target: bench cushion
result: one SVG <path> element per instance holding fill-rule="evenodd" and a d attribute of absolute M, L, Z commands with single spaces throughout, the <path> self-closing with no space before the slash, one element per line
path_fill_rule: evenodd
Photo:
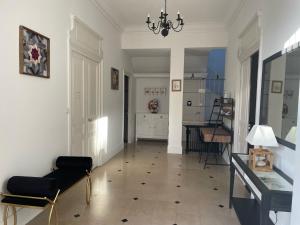
<path fill-rule="evenodd" d="M 52 178 L 56 180 L 58 188 L 60 189 L 61 193 L 68 189 L 70 187 L 81 179 L 85 176 L 87 175 L 85 170 L 75 169 L 58 169 L 45 176 L 45 178 Z"/>
<path fill-rule="evenodd" d="M 83 170 L 87 170 L 90 172 L 92 168 L 92 158 L 90 157 L 81 157 L 65 156 L 61 156 L 57 158 L 56 163 L 57 168 L 62 169 L 68 169 Z"/>
<path fill-rule="evenodd" d="M 43 200 L 31 199 L 24 198 L 8 197 L 4 197 L 1 202 L 4 203 L 12 204 L 17 205 L 27 206 L 44 207 L 49 203 L 47 200 Z"/>
<path fill-rule="evenodd" d="M 58 191 L 58 187 L 55 179 L 51 178 L 31 177 L 18 176 L 14 176 L 9 179 L 7 183 L 7 190 L 13 195 L 17 195 L 35 197 L 47 197 L 53 201 Z M 15 197 L 6 197 L 2 199 L 2 203 L 6 203 L 18 205 L 23 205 L 32 206 L 43 207 L 48 204 L 48 200 L 43 200 L 23 198 Z"/>
<path fill-rule="evenodd" d="M 30 196 L 39 197 L 46 197 L 52 199 L 56 196 L 58 189 L 57 184 L 55 179 L 49 178 L 35 177 L 13 176 L 8 180 L 7 185 L 7 189 L 11 194 L 16 195 Z"/>

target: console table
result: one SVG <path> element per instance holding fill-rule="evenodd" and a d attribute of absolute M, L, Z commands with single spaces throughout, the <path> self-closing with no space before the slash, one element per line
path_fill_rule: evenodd
<path fill-rule="evenodd" d="M 269 217 L 269 211 L 277 211 L 290 212 L 292 203 L 292 180 L 276 168 L 271 172 L 262 172 L 254 171 L 251 164 L 249 161 L 249 156 L 244 154 L 238 154 L 232 154 L 230 174 L 230 191 L 229 208 L 233 206 L 241 224 L 242 225 L 273 225 L 273 224 Z M 255 199 L 237 198 L 233 196 L 235 176 L 236 171 L 253 195 Z"/>

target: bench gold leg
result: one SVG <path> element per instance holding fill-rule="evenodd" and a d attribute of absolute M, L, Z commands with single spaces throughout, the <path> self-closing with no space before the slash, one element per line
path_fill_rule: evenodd
<path fill-rule="evenodd" d="M 3 215 L 3 219 L 4 225 L 7 225 L 8 223 L 7 218 L 8 220 L 8 206 L 4 206 Z"/>
<path fill-rule="evenodd" d="M 87 205 L 89 205 L 91 200 L 92 190 L 92 181 L 90 177 L 88 177 L 86 183 L 86 201 Z"/>
<path fill-rule="evenodd" d="M 54 205 L 51 205 L 48 219 L 48 225 L 51 225 L 51 221 L 54 207 Z"/>
<path fill-rule="evenodd" d="M 13 215 L 14 219 L 14 225 L 17 225 L 17 216 L 16 207 L 14 206 L 12 206 Z"/>
<path fill-rule="evenodd" d="M 56 206 L 54 206 L 55 220 L 55 224 L 58 225 L 58 214 Z"/>

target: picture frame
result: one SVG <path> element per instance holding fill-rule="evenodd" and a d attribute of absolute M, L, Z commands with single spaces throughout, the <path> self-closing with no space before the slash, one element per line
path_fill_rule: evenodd
<path fill-rule="evenodd" d="M 50 78 L 50 39 L 47 37 L 41 34 L 26 27 L 21 25 L 19 28 L 19 73 L 21 74 L 44 78 Z"/>
<path fill-rule="evenodd" d="M 119 70 L 114 68 L 111 68 L 111 89 L 114 90 L 119 90 Z"/>
<path fill-rule="evenodd" d="M 275 80 L 273 80 L 271 86 L 271 93 L 278 93 L 278 94 L 282 93 L 283 85 L 283 81 Z"/>
<path fill-rule="evenodd" d="M 176 80 L 172 80 L 172 91 L 175 92 L 180 92 L 181 90 L 181 80 L 177 79 Z"/>

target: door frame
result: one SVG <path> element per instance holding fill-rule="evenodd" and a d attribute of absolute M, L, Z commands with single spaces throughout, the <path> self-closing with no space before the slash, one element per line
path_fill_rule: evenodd
<path fill-rule="evenodd" d="M 71 28 L 69 32 L 68 45 L 68 75 L 67 84 L 68 100 L 67 104 L 68 126 L 68 155 L 72 155 L 71 146 L 71 130 L 72 108 L 72 51 L 82 55 L 98 64 L 99 77 L 98 81 L 99 93 L 99 103 L 97 109 L 99 119 L 103 114 L 103 61 L 102 42 L 103 40 L 101 36 L 78 18 L 78 17 L 71 15 Z M 102 164 L 102 156 L 101 154 L 95 163 L 94 161 L 93 166 L 96 167 Z M 84 40 L 83 36 L 88 38 L 86 39 L 93 40 L 93 45 L 91 45 L 91 41 Z"/>
<path fill-rule="evenodd" d="M 129 129 L 130 107 L 130 76 L 125 73 L 124 74 L 123 94 L 123 143 L 126 144 L 130 143 L 129 136 Z M 125 83 L 126 78 L 126 76 L 128 80 L 127 85 L 128 85 L 127 102 L 127 111 L 128 109 L 127 116 L 127 142 L 125 142 L 125 89 L 126 81 Z"/>
<path fill-rule="evenodd" d="M 237 83 L 235 98 L 236 96 L 236 103 L 234 129 L 234 139 L 233 152 L 240 153 L 240 149 L 241 143 L 239 143 L 240 139 L 240 134 L 246 132 L 240 128 L 239 122 L 243 116 L 241 109 L 249 109 L 250 101 L 250 86 L 251 66 L 251 56 L 258 51 L 261 53 L 262 45 L 262 40 L 261 19 L 262 15 L 258 11 L 240 35 L 239 38 L 239 48 L 238 52 L 239 70 L 239 76 L 237 77 L 239 80 Z M 258 76 L 257 89 L 256 96 L 257 94 L 256 107 L 256 125 L 259 120 L 259 116 L 257 115 L 258 109 L 260 103 L 259 100 L 261 81 L 261 74 L 262 70 L 261 59 L 261 54 L 259 55 Z M 247 91 L 249 94 L 247 94 L 247 99 L 245 99 L 245 103 L 242 102 L 240 98 L 242 78 L 247 78 L 243 81 L 246 81 Z M 249 111 L 247 111 L 246 120 L 249 121 Z M 247 73 L 248 74 L 244 74 L 245 68 L 242 66 L 246 66 L 250 67 L 246 69 Z M 248 130 L 248 127 L 244 128 Z M 250 63 L 245 63 L 248 61 Z M 246 151 L 242 153 L 247 153 Z"/>

